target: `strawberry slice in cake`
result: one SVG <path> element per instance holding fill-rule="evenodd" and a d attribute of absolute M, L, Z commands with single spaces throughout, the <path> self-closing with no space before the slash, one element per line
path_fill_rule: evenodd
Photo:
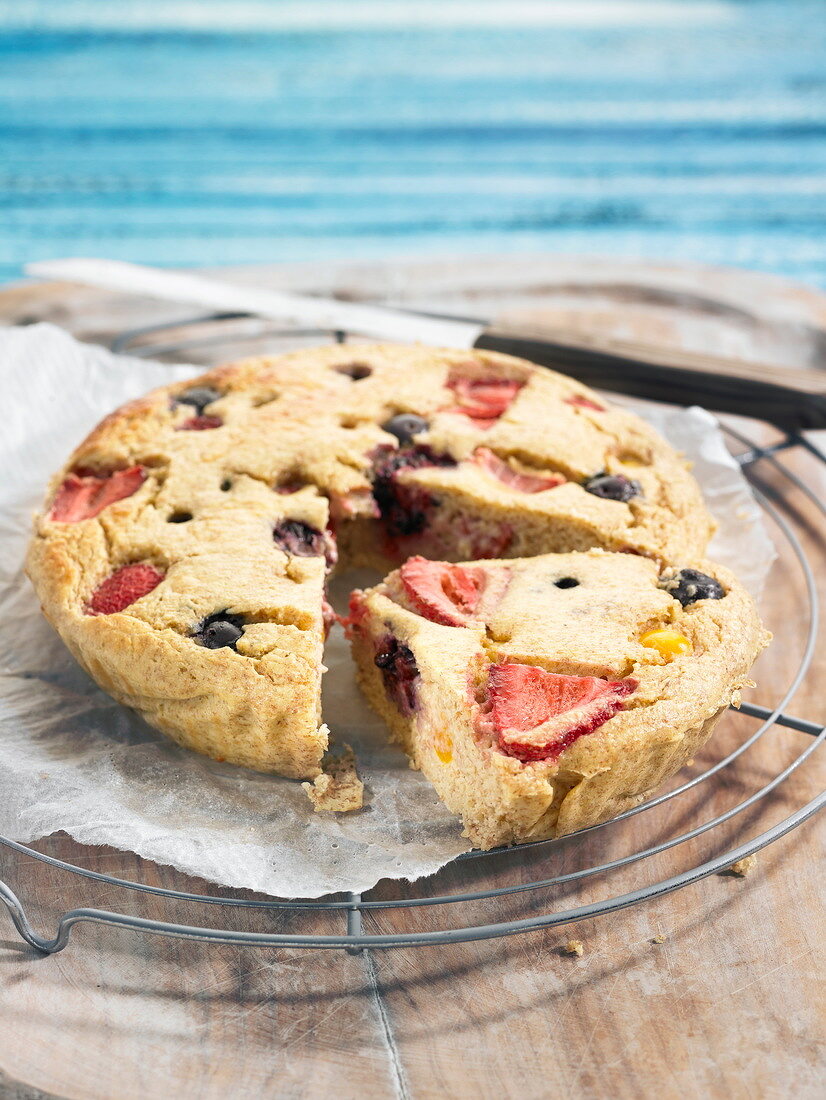
<path fill-rule="evenodd" d="M 146 478 L 146 471 L 139 465 L 129 469 L 100 473 L 85 471 L 70 472 L 58 488 L 49 515 L 52 521 L 64 523 L 74 523 L 97 516 L 109 505 L 130 497 L 140 488 Z"/>
<path fill-rule="evenodd" d="M 525 664 L 503 663 L 490 665 L 486 697 L 487 715 L 501 751 L 524 762 L 555 759 L 581 736 L 591 733 L 623 708 L 623 700 L 637 688 L 638 682 L 630 676 L 616 682 L 590 676 L 563 675 Z"/>
<path fill-rule="evenodd" d="M 469 375 L 460 369 L 454 369 L 448 376 L 446 387 L 456 395 L 456 405 L 448 406 L 446 411 L 451 411 L 465 416 L 474 421 L 479 428 L 489 428 L 505 413 L 523 386 L 524 380 Z"/>
<path fill-rule="evenodd" d="M 481 848 L 565 834 L 604 820 L 632 806 L 683 765 L 705 743 L 722 712 L 737 698 L 752 662 L 767 640 L 750 597 L 727 571 L 709 564 L 661 573 L 655 562 L 638 556 L 595 550 L 529 558 L 455 564 L 412 558 L 373 589 L 353 593 L 348 626 L 361 687 L 417 767 L 424 772 L 448 807 L 462 817 L 466 835 Z"/>

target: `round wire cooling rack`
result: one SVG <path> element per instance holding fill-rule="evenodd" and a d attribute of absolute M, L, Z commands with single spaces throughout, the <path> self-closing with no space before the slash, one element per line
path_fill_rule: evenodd
<path fill-rule="evenodd" d="M 720 425 L 731 443 L 744 449 L 734 455 L 751 483 L 758 503 L 779 532 L 799 570 L 806 596 L 799 615 L 805 622 L 803 652 L 789 682 L 772 708 L 744 702 L 738 712 L 757 722 L 757 728 L 725 756 L 690 779 L 604 823 L 579 831 L 574 837 L 616 828 L 623 822 L 696 790 L 702 783 L 729 778 L 742 756 L 774 728 L 810 735 L 789 763 L 737 804 L 685 832 L 616 858 L 561 874 L 477 890 L 384 899 L 355 893 L 333 899 L 301 900 L 242 898 L 225 891 L 218 895 L 192 893 L 120 878 L 64 861 L 1 835 L 0 844 L 13 851 L 78 877 L 160 899 L 235 910 L 285 912 L 297 917 L 321 911 L 342 917 L 341 934 L 259 932 L 185 924 L 95 908 L 73 908 L 60 915 L 53 939 L 36 933 L 18 896 L 0 879 L 0 895 L 21 938 L 40 952 L 53 953 L 65 948 L 74 925 L 87 922 L 190 940 L 245 946 L 338 949 L 356 953 L 366 949 L 461 943 L 556 927 L 615 912 L 668 894 L 725 870 L 791 832 L 826 805 L 826 790 L 750 840 L 684 870 L 634 890 L 576 906 L 493 923 L 463 924 L 457 921 L 448 927 L 377 934 L 364 932 L 363 915 L 372 911 L 442 909 L 455 914 L 455 906 L 479 904 L 570 886 L 658 856 L 721 828 L 768 797 L 813 755 L 826 738 L 826 726 L 788 714 L 786 708 L 809 670 L 818 637 L 819 605 L 814 572 L 798 535 L 792 510 L 780 507 L 754 485 L 760 464 L 768 466 L 788 491 L 799 491 L 826 520 L 826 506 L 805 481 L 782 461 L 781 454 L 792 448 L 804 449 L 816 462 L 826 464 L 826 457 L 808 438 L 790 433 L 769 446 L 762 446 L 730 427 Z M 126 332 L 113 342 L 113 350 L 145 356 L 179 355 L 183 350 L 224 342 L 224 335 L 133 346 L 135 342 L 180 326 L 181 322 Z M 454 864 L 484 858 L 506 863 L 523 854 L 543 854 L 572 839 L 568 836 L 484 852 L 470 851 L 456 857 Z M 275 340 L 329 337 L 328 333 L 272 331 Z M 236 321 L 243 315 L 225 314 L 194 319 L 190 324 Z M 346 334 L 334 333 L 340 343 Z"/>

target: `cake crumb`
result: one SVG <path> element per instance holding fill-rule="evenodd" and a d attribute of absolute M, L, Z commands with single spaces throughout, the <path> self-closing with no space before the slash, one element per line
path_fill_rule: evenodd
<path fill-rule="evenodd" d="M 756 855 L 750 855 L 733 863 L 729 869 L 730 873 L 738 877 L 745 877 L 753 871 L 758 861 Z"/>
<path fill-rule="evenodd" d="M 563 955 L 571 956 L 582 957 L 584 953 L 584 946 L 583 942 L 579 940 L 571 939 L 566 944 L 562 950 Z"/>
<path fill-rule="evenodd" d="M 350 746 L 345 744 L 340 755 L 327 754 L 322 761 L 323 772 L 312 783 L 306 782 L 302 783 L 302 787 L 311 801 L 316 812 L 334 812 L 339 813 L 350 812 L 361 808 L 363 804 L 363 783 L 357 776 L 355 754 Z"/>
<path fill-rule="evenodd" d="M 663 944 L 666 940 L 666 935 L 660 933 L 653 937 L 651 942 L 658 945 Z"/>

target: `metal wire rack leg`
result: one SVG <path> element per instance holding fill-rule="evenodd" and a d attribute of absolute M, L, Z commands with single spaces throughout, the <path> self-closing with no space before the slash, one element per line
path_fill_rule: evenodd
<path fill-rule="evenodd" d="M 61 950 L 67 945 L 71 925 L 65 924 L 65 916 L 60 922 L 57 936 L 51 941 L 40 936 L 34 931 L 18 898 L 6 884 L 0 880 L 0 898 L 4 903 L 21 938 L 34 948 L 46 954 L 51 954 Z"/>

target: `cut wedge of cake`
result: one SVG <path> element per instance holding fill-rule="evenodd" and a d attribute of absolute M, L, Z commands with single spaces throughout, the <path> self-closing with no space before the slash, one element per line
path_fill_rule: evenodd
<path fill-rule="evenodd" d="M 324 597 L 327 562 L 333 545 L 325 535 L 327 501 L 307 491 L 285 499 L 254 479 L 238 474 L 226 491 L 216 478 L 170 477 L 168 468 L 146 465 L 139 487 L 130 495 L 111 502 L 93 516 L 102 496 L 93 476 L 65 480 L 43 525 L 48 534 L 33 541 L 28 567 L 36 573 L 43 610 L 80 663 L 105 691 L 186 747 L 229 762 L 298 778 L 317 777 L 328 737 L 320 715 L 320 683 L 325 630 Z"/>
<path fill-rule="evenodd" d="M 686 763 L 707 740 L 722 712 L 738 699 L 754 659 L 768 640 L 749 595 L 728 571 L 705 561 L 661 571 L 655 562 L 638 556 L 594 550 L 521 559 L 456 564 L 412 558 L 375 588 L 353 594 L 348 627 L 362 691 L 451 810 L 462 817 L 468 838 L 482 848 L 567 834 L 602 821 L 633 806 Z"/>

